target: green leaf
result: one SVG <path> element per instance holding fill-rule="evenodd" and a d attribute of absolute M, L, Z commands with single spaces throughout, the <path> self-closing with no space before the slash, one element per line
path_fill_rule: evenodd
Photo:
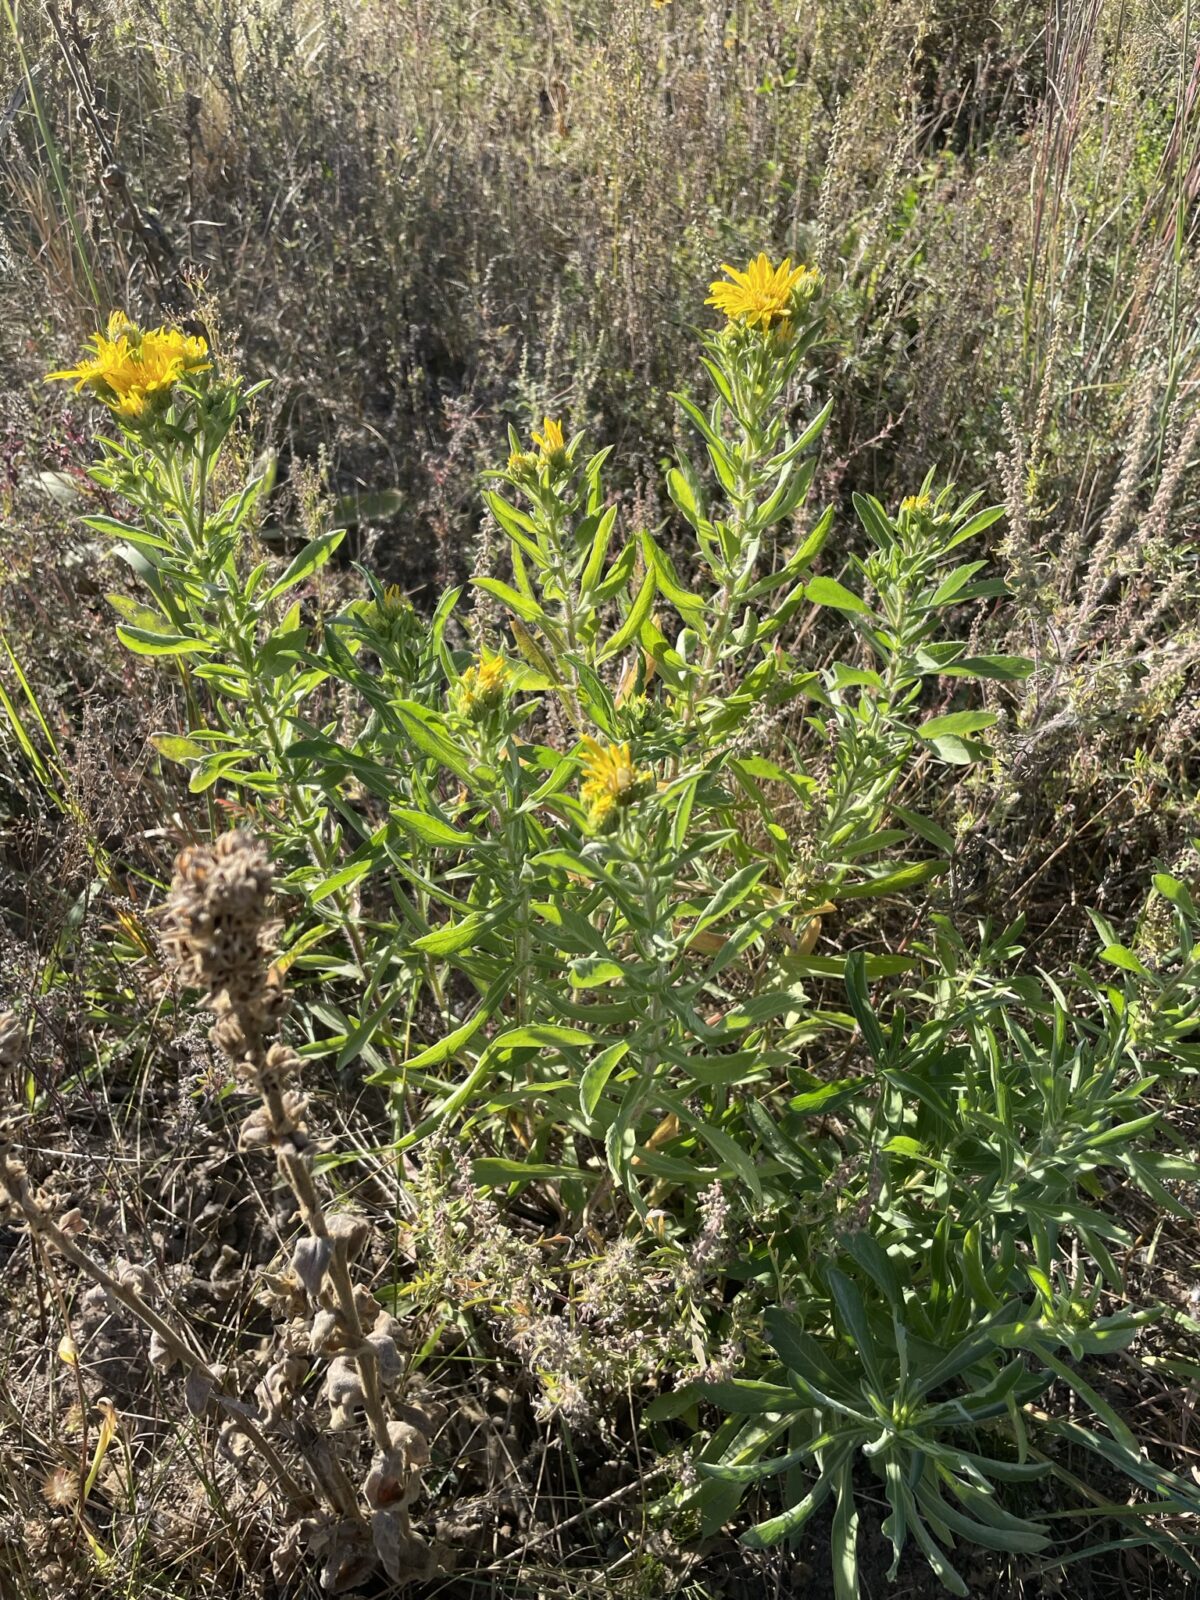
<path fill-rule="evenodd" d="M 870 615 L 870 607 L 857 595 L 833 578 L 820 576 L 812 579 L 805 585 L 804 592 L 807 599 L 816 604 L 858 614 Z"/>
<path fill-rule="evenodd" d="M 357 882 L 370 871 L 376 862 L 373 855 L 351 863 L 321 881 L 308 895 L 309 903 L 314 904 Z"/>
<path fill-rule="evenodd" d="M 274 599 L 302 581 L 325 564 L 344 538 L 345 529 L 339 528 L 318 535 L 307 543 L 291 562 L 283 574 L 261 597 L 265 602 Z"/>
<path fill-rule="evenodd" d="M 391 709 L 402 725 L 407 736 L 416 747 L 468 783 L 472 782 L 470 769 L 464 756 L 450 739 L 440 718 L 416 702 L 405 700 L 391 701 Z"/>
<path fill-rule="evenodd" d="M 813 1454 L 812 1447 L 804 1445 L 785 1454 L 742 1465 L 697 1460 L 696 1466 L 701 1476 L 729 1483 L 748 1484 L 781 1474 L 811 1458 Z"/>
<path fill-rule="evenodd" d="M 1139 959 L 1125 946 L 1118 943 L 1110 943 L 1100 953 L 1102 959 L 1115 966 L 1148 980 L 1152 976 Z"/>
<path fill-rule="evenodd" d="M 762 1200 L 761 1183 L 753 1160 L 737 1139 L 692 1113 L 682 1100 L 663 1094 L 659 1097 L 668 1109 L 674 1111 L 680 1122 L 689 1127 L 746 1185 L 756 1200 Z"/>
<path fill-rule="evenodd" d="M 887 1393 L 887 1385 L 880 1363 L 864 1303 L 857 1285 L 837 1268 L 829 1267 L 826 1272 L 827 1282 L 844 1326 L 856 1347 L 857 1357 L 877 1395 L 882 1396 Z"/>
<path fill-rule="evenodd" d="M 656 570 L 651 566 L 646 572 L 637 595 L 623 623 L 610 638 L 599 653 L 596 659 L 601 662 L 617 654 L 635 639 L 653 604 L 656 588 Z"/>
<path fill-rule="evenodd" d="M 393 806 L 389 814 L 407 832 L 429 844 L 462 848 L 471 847 L 478 842 L 473 835 L 457 829 L 428 813 L 405 807 Z"/>
<path fill-rule="evenodd" d="M 472 1162 L 472 1176 L 476 1184 L 485 1187 L 503 1187 L 513 1183 L 525 1183 L 539 1180 L 596 1182 L 601 1174 L 590 1172 L 575 1166 L 492 1157 L 482 1157 Z"/>
<path fill-rule="evenodd" d="M 152 656 L 195 654 L 211 654 L 214 647 L 196 638 L 172 632 L 152 631 L 146 628 L 118 624 L 116 631 L 118 637 L 129 650 L 139 655 Z"/>
<path fill-rule="evenodd" d="M 115 537 L 144 549 L 159 550 L 171 552 L 174 548 L 169 542 L 138 527 L 130 525 L 108 516 L 97 515 L 83 518 L 84 524 L 95 531 L 102 533 L 110 537 Z"/>
<path fill-rule="evenodd" d="M 1004 507 L 997 505 L 985 508 L 977 513 L 954 534 L 949 547 L 952 548 L 968 540 L 984 530 L 1005 515 Z"/>
<path fill-rule="evenodd" d="M 1089 1150 L 1104 1148 L 1114 1144 L 1131 1142 L 1150 1130 L 1158 1123 L 1161 1117 L 1161 1112 L 1156 1111 L 1146 1115 L 1118 1124 L 1100 1132 L 1084 1135 L 1079 1142 Z"/>
<path fill-rule="evenodd" d="M 580 1083 L 580 1104 L 585 1117 L 593 1117 L 605 1086 L 612 1073 L 630 1049 L 627 1041 L 619 1041 L 600 1052 L 585 1068 Z"/>
<path fill-rule="evenodd" d="M 693 528 L 707 520 L 692 485 L 681 471 L 676 467 L 672 467 L 667 473 L 667 486 L 669 495 L 674 503 Z"/>
<path fill-rule="evenodd" d="M 184 736 L 168 734 L 156 734 L 151 736 L 150 743 L 164 756 L 169 760 L 181 763 L 204 758 L 208 751 L 194 740 Z"/>
<path fill-rule="evenodd" d="M 205 756 L 194 769 L 189 784 L 189 793 L 203 793 L 212 787 L 225 775 L 232 772 L 243 760 L 254 760 L 254 752 L 247 749 L 238 749 Z"/>
<path fill-rule="evenodd" d="M 528 622 L 543 623 L 547 620 L 545 613 L 540 605 L 519 593 L 509 585 L 497 579 L 489 577 L 473 577 L 471 582 L 502 601 L 506 605 L 519 617 Z"/>
<path fill-rule="evenodd" d="M 855 509 L 865 530 L 882 549 L 889 549 L 896 543 L 890 520 L 884 508 L 875 497 L 855 492 L 852 497 Z"/>
<path fill-rule="evenodd" d="M 1195 905 L 1187 888 L 1181 881 L 1165 873 L 1154 874 L 1153 882 L 1156 889 L 1169 901 L 1190 917 L 1195 917 L 1197 914 Z"/>
<path fill-rule="evenodd" d="M 1034 669 L 1034 662 L 1030 658 L 1017 655 L 994 654 L 962 658 L 937 669 L 942 675 L 1005 681 L 1020 681 L 1030 677 Z"/>
<path fill-rule="evenodd" d="M 688 942 L 692 943 L 701 934 L 742 902 L 755 886 L 766 870 L 766 863 L 752 862 L 737 871 L 710 899 L 688 936 Z"/>
<path fill-rule="evenodd" d="M 981 711 L 965 710 L 928 719 L 915 730 L 922 739 L 933 740 L 949 735 L 956 736 L 969 735 L 983 730 L 994 725 L 998 719 L 996 713 Z"/>
<path fill-rule="evenodd" d="M 966 740 L 954 735 L 946 735 L 929 739 L 928 743 L 942 761 L 949 765 L 961 766 L 969 765 L 981 760 L 987 753 L 985 747 L 976 742 Z"/>
<path fill-rule="evenodd" d="M 660 548 L 648 532 L 642 532 L 642 543 L 645 559 L 655 572 L 658 592 L 673 606 L 689 627 L 698 628 L 702 622 L 706 608 L 704 598 L 685 590 L 669 557 Z"/>
<path fill-rule="evenodd" d="M 622 981 L 625 976 L 624 968 L 614 960 L 603 957 L 588 956 L 575 958 L 570 964 L 568 970 L 572 987 L 582 989 L 586 989 Z"/>
<path fill-rule="evenodd" d="M 852 1458 L 847 1452 L 834 1468 L 828 1459 L 822 1462 L 823 1472 L 833 1473 L 836 1501 L 831 1532 L 831 1552 L 834 1600 L 860 1600 L 859 1570 L 857 1554 L 858 1517 L 854 1495 Z"/>
<path fill-rule="evenodd" d="M 883 1063 L 890 1055 L 884 1034 L 871 1006 L 866 980 L 865 960 L 862 952 L 852 952 L 845 959 L 845 984 L 850 1004 L 868 1049 L 876 1063 Z"/>
<path fill-rule="evenodd" d="M 126 622 L 153 632 L 161 631 L 164 619 L 161 612 L 156 611 L 131 597 L 116 593 L 108 593 L 104 597 L 108 605 Z"/>
<path fill-rule="evenodd" d="M 986 561 L 978 560 L 957 566 L 940 584 L 927 603 L 930 609 L 947 605 L 959 591 L 967 584 L 972 577 L 986 565 Z"/>
<path fill-rule="evenodd" d="M 599 520 L 589 555 L 580 577 L 579 588 L 581 596 L 587 597 L 594 587 L 598 583 L 616 519 L 618 509 L 614 504 Z"/>
<path fill-rule="evenodd" d="M 741 1536 L 740 1543 L 750 1550 L 764 1550 L 799 1532 L 830 1495 L 834 1481 L 831 1473 L 824 1470 L 811 1491 L 798 1503 L 777 1516 L 758 1523 Z M 845 1454 L 849 1447 L 845 1446 L 840 1454 Z"/>
<path fill-rule="evenodd" d="M 948 863 L 940 861 L 925 861 L 901 867 L 860 883 L 839 886 L 834 897 L 837 901 L 877 897 L 900 892 L 945 873 L 948 869 Z"/>
<path fill-rule="evenodd" d="M 815 1089 L 798 1094 L 788 1102 L 789 1111 L 795 1116 L 815 1116 L 829 1113 L 852 1099 L 863 1091 L 864 1080 L 860 1078 L 835 1079 Z"/>
<path fill-rule="evenodd" d="M 921 814 L 903 807 L 893 802 L 890 809 L 910 830 L 933 845 L 947 858 L 951 857 L 955 850 L 954 840 L 939 824 Z"/>
<path fill-rule="evenodd" d="M 452 954 L 472 946 L 480 934 L 490 926 L 495 918 L 476 912 L 468 915 L 455 922 L 451 922 L 413 940 L 412 947 L 430 955 L 441 956 Z"/>
<path fill-rule="evenodd" d="M 515 969 L 509 967 L 488 992 L 472 1015 L 456 1029 L 398 1067 L 389 1067 L 374 1075 L 370 1081 L 374 1083 L 392 1082 L 403 1078 L 409 1071 L 418 1071 L 441 1064 L 457 1055 L 462 1049 L 487 1022 L 505 998 L 515 975 Z"/>

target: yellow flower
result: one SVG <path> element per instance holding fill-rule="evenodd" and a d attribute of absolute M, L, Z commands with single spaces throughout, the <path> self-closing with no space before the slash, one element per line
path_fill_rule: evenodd
<path fill-rule="evenodd" d="M 164 327 L 143 332 L 122 312 L 114 311 L 109 317 L 106 332 L 92 335 L 94 352 L 73 368 L 48 373 L 47 380 L 73 381 L 77 392 L 90 386 L 100 400 L 116 414 L 134 421 L 142 416 L 159 400 L 165 400 L 173 386 L 188 374 L 211 369 L 206 340 Z"/>
<path fill-rule="evenodd" d="M 524 451 L 514 451 L 508 456 L 507 469 L 510 475 L 517 478 L 524 478 L 536 473 L 539 462 L 538 456 L 532 452 Z"/>
<path fill-rule="evenodd" d="M 463 715 L 477 719 L 499 706 L 508 687 L 509 663 L 503 653 L 493 653 L 484 649 L 481 654 L 479 661 L 465 670 L 452 691 L 453 708 Z"/>
<path fill-rule="evenodd" d="M 561 465 L 565 456 L 565 442 L 561 422 L 545 416 L 542 433 L 533 432 L 532 439 L 538 450 L 539 463 L 544 469 Z"/>
<path fill-rule="evenodd" d="M 594 829 L 600 828 L 609 820 L 616 808 L 631 805 L 642 797 L 652 780 L 652 773 L 635 766 L 627 743 L 605 746 L 586 736 L 583 741 L 585 753 L 582 762 L 584 777 L 580 792 L 581 798 L 588 809 L 588 824 Z"/>
<path fill-rule="evenodd" d="M 788 325 L 797 296 L 814 292 L 820 280 L 820 273 L 805 266 L 793 267 L 790 256 L 774 268 L 765 253 L 760 253 L 743 272 L 725 263 L 722 268 L 732 281 L 716 280 L 710 284 L 710 296 L 706 303 L 721 311 L 729 320 L 769 332 L 774 324 Z"/>
<path fill-rule="evenodd" d="M 908 496 L 901 503 L 901 512 L 915 515 L 927 513 L 931 510 L 931 500 L 929 494 L 921 494 L 916 496 Z"/>

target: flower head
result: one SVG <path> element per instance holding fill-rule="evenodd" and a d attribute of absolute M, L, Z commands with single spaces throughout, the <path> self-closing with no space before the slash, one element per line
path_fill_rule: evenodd
<path fill-rule="evenodd" d="M 743 271 L 724 263 L 722 269 L 732 281 L 716 280 L 710 284 L 710 298 L 705 302 L 723 313 L 732 322 L 769 332 L 775 327 L 788 328 L 797 300 L 816 291 L 821 276 L 816 270 L 803 266 L 794 267 L 789 256 L 774 268 L 765 253 L 760 253 Z"/>
<path fill-rule="evenodd" d="M 927 514 L 931 508 L 931 499 L 927 493 L 914 496 L 907 496 L 901 503 L 901 512 L 913 515 Z"/>
<path fill-rule="evenodd" d="M 455 686 L 452 695 L 453 708 L 463 715 L 477 720 L 499 706 L 507 689 L 510 670 L 507 658 L 501 653 L 493 653 L 484 649 L 478 662 L 465 670 Z"/>
<path fill-rule="evenodd" d="M 166 401 L 174 385 L 187 375 L 211 369 L 206 339 L 164 327 L 143 332 L 120 310 L 110 315 L 105 333 L 95 333 L 90 341 L 95 350 L 75 367 L 48 373 L 47 380 L 73 381 L 77 392 L 88 386 L 116 414 L 134 422 L 141 419 L 159 403 Z"/>
<path fill-rule="evenodd" d="M 645 794 L 652 780 L 652 774 L 634 764 L 628 744 L 602 745 L 594 739 L 585 736 L 582 765 L 584 777 L 580 793 L 588 812 L 588 821 L 591 828 L 599 829 L 609 822 L 617 808 L 632 805 Z"/>
<path fill-rule="evenodd" d="M 538 451 L 539 465 L 545 468 L 561 466 L 565 459 L 565 442 L 561 422 L 546 416 L 543 421 L 542 432 L 533 432 L 532 439 Z"/>

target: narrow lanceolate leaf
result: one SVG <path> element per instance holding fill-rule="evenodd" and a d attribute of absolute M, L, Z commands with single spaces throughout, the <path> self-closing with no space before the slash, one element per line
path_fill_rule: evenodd
<path fill-rule="evenodd" d="M 1030 677 L 1034 669 L 1034 663 L 1031 658 L 1015 655 L 1004 655 L 996 654 L 961 658 L 951 663 L 937 668 L 941 675 L 990 679 L 1002 681 L 1019 681 Z"/>
<path fill-rule="evenodd" d="M 993 726 L 998 719 L 995 713 L 984 711 L 965 710 L 931 718 L 920 725 L 917 730 L 920 737 L 927 740 L 933 740 L 948 736 L 968 736 Z"/>
<path fill-rule="evenodd" d="M 151 736 L 150 742 L 159 752 L 169 760 L 179 762 L 201 759 L 209 752 L 194 740 L 184 736 L 168 734 L 156 734 Z"/>
<path fill-rule="evenodd" d="M 835 579 L 828 577 L 815 577 L 808 582 L 804 590 L 805 595 L 812 603 L 858 614 L 869 614 L 870 608 L 862 599 Z"/>
<path fill-rule="evenodd" d="M 518 616 L 529 622 L 543 622 L 547 620 L 541 607 L 534 601 L 521 594 L 503 581 L 488 577 L 476 577 L 471 580 L 474 585 L 490 593 L 500 600 Z"/>
<path fill-rule="evenodd" d="M 153 632 L 145 628 L 118 624 L 116 631 L 118 637 L 124 645 L 134 653 L 149 656 L 196 654 L 211 654 L 214 647 L 198 639 L 173 632 Z"/>
<path fill-rule="evenodd" d="M 429 844 L 465 848 L 476 842 L 472 835 L 455 828 L 444 821 L 426 812 L 394 805 L 390 812 L 391 817 L 409 833 Z"/>
<path fill-rule="evenodd" d="M 700 522 L 707 520 L 692 485 L 678 468 L 672 467 L 667 476 L 667 487 L 672 500 L 694 529 Z"/>
<path fill-rule="evenodd" d="M 345 529 L 334 529 L 319 535 L 310 541 L 295 557 L 280 578 L 265 593 L 262 599 L 270 601 L 301 582 L 326 563 L 342 541 L 345 533 Z"/>
<path fill-rule="evenodd" d="M 948 862 L 932 860 L 904 866 L 862 882 L 840 886 L 835 892 L 835 897 L 838 902 L 852 899 L 877 897 L 901 892 L 948 871 Z"/>
<path fill-rule="evenodd" d="M 590 1118 L 594 1115 L 604 1089 L 610 1076 L 628 1052 L 629 1044 L 625 1041 L 619 1041 L 599 1053 L 585 1068 L 580 1083 L 580 1104 L 584 1115 Z"/>
<path fill-rule="evenodd" d="M 694 943 L 703 932 L 740 904 L 753 889 L 766 870 L 766 863 L 751 863 L 737 872 L 711 897 L 690 933 L 689 943 Z"/>
<path fill-rule="evenodd" d="M 588 989 L 623 981 L 626 970 L 618 963 L 610 958 L 589 956 L 573 959 L 568 969 L 569 980 L 573 988 Z"/>
<path fill-rule="evenodd" d="M 635 640 L 652 607 L 656 589 L 656 576 L 653 566 L 645 574 L 642 584 L 625 620 L 600 652 L 597 659 L 603 661 L 617 654 Z"/>
<path fill-rule="evenodd" d="M 462 951 L 472 946 L 481 934 L 492 924 L 493 918 L 479 912 L 470 914 L 456 922 L 449 923 L 413 940 L 413 948 L 434 956 L 442 956 Z"/>
<path fill-rule="evenodd" d="M 392 702 L 392 709 L 404 728 L 406 734 L 416 748 L 465 780 L 470 782 L 470 771 L 466 760 L 449 738 L 440 719 L 417 702 L 399 700 Z"/>

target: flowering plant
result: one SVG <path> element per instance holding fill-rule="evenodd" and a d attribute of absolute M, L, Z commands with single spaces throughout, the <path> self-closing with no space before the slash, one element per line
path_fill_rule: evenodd
<path fill-rule="evenodd" d="M 550 416 L 488 476 L 482 500 L 509 542 L 504 561 L 438 598 L 428 617 L 379 582 L 315 619 L 296 597 L 337 551 L 339 530 L 316 528 L 281 573 L 255 542 L 255 517 L 271 475 L 238 474 L 236 427 L 254 390 L 217 370 L 203 339 L 114 317 L 86 360 L 57 375 L 92 391 L 118 422 L 94 475 L 130 512 L 89 518 L 135 575 L 139 593 L 110 596 L 127 647 L 177 664 L 179 725 L 157 735 L 159 752 L 188 769 L 192 794 L 224 793 L 265 839 L 290 910 L 282 963 L 295 999 L 294 1046 L 277 1042 L 226 994 L 216 1036 L 262 1104 L 244 1125 L 243 1142 L 273 1149 L 307 1230 L 294 1249 L 314 1325 L 349 1342 L 339 1381 L 363 1395 L 378 1460 L 364 1492 L 388 1542 L 376 1552 L 392 1575 L 426 1549 L 404 1514 L 379 1523 L 378 1487 L 413 1475 L 384 1402 L 399 1321 L 368 1325 L 326 1224 L 314 1177 L 357 1153 L 311 1157 L 299 1065 L 360 1066 L 390 1110 L 383 1150 L 401 1173 L 430 1173 L 451 1141 L 494 1204 L 536 1203 L 564 1237 L 608 1241 L 626 1279 L 631 1255 L 675 1276 L 682 1325 L 654 1348 L 676 1377 L 690 1349 L 697 1377 L 658 1397 L 645 1418 L 660 1444 L 714 1402 L 728 1414 L 697 1450 L 696 1474 L 662 1504 L 677 1533 L 716 1531 L 758 1480 L 783 1479 L 783 1508 L 745 1535 L 759 1546 L 792 1536 L 831 1497 L 837 1594 L 857 1594 L 857 1460 L 880 1472 L 897 1556 L 911 1536 L 949 1587 L 966 1592 L 945 1551 L 957 1536 L 1036 1552 L 1049 1537 L 1040 1523 L 999 1506 L 998 1487 L 1025 1478 L 1022 1410 L 1054 1375 L 1102 1405 L 1064 1357 L 1128 1344 L 1139 1320 L 1100 1314 L 1109 1226 L 1076 1195 L 1079 1174 L 1123 1151 L 1135 1181 L 1161 1189 L 1160 1172 L 1127 1152 L 1144 1080 L 1129 1073 L 1124 1033 L 1070 1035 L 1056 998 L 1025 988 L 1029 1027 L 1008 1006 L 1016 990 L 984 988 L 962 938 L 945 917 L 927 957 L 935 992 L 921 989 L 921 951 L 890 949 L 872 907 L 903 904 L 947 873 L 956 844 L 939 821 L 904 802 L 912 767 L 987 762 L 1003 684 L 1031 671 L 1023 657 L 981 654 L 945 630 L 960 605 L 1004 589 L 958 553 L 1001 514 L 929 477 L 894 510 L 860 495 L 853 538 L 808 504 L 832 402 L 811 406 L 825 329 L 820 275 L 762 255 L 709 286 L 721 324 L 699 340 L 708 397 L 674 396 L 695 441 L 665 472 L 673 526 L 627 531 L 603 477 L 609 456 Z M 555 1306 L 604 1296 L 526 1264 L 514 1280 L 476 1283 L 477 1300 L 537 1363 L 542 1415 L 579 1415 L 604 1363 L 579 1358 Z M 179 920 L 191 869 L 182 865 L 173 938 L 203 984 L 213 982 L 192 922 Z M 926 1021 L 911 1033 L 900 1007 L 885 1028 L 872 990 L 895 978 Z M 442 1266 L 394 1287 L 400 1317 L 453 1278 Z M 1095 1263 L 1061 1286 L 1065 1218 Z M 624 1346 L 621 1372 L 660 1383 Z M 1005 1418 L 1015 1463 L 986 1430 Z M 740 1245 L 730 1265 L 722 1241 L 735 1214 Z M 989 954 L 998 963 L 1017 951 L 1015 928 Z M 1105 1415 L 1129 1471 L 1128 1441 Z"/>

